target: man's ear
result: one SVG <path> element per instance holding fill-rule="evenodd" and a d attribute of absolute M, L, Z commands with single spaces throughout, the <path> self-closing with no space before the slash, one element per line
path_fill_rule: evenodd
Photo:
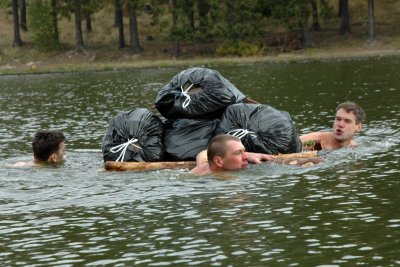
<path fill-rule="evenodd" d="M 218 167 L 221 168 L 223 167 L 223 161 L 221 157 L 217 156 L 216 155 L 213 159 L 214 164 Z"/>
<path fill-rule="evenodd" d="M 48 159 L 48 162 L 51 163 L 56 163 L 58 158 L 56 153 L 54 153 L 50 155 Z"/>
<path fill-rule="evenodd" d="M 357 126 L 356 131 L 357 133 L 361 132 L 361 131 L 363 127 L 362 123 L 358 123 Z"/>

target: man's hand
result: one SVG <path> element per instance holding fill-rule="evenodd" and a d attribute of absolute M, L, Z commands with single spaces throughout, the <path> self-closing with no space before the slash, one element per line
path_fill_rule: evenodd
<path fill-rule="evenodd" d="M 274 156 L 269 154 L 256 153 L 250 152 L 246 152 L 248 158 L 247 159 L 249 163 L 258 164 L 265 161 L 272 161 L 274 160 Z"/>

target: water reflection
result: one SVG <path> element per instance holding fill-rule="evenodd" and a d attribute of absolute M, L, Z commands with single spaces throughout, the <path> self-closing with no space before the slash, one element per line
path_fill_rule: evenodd
<path fill-rule="evenodd" d="M 258 266 L 281 265 L 317 266 L 321 265 L 342 266 L 361 264 L 371 266 L 391 266 L 399 264 L 400 217 L 398 208 L 400 137 L 399 124 L 399 90 L 396 77 L 400 59 L 381 59 L 381 60 L 291 64 L 258 64 L 247 66 L 218 67 L 219 71 L 246 94 L 259 101 L 290 112 L 300 133 L 331 129 L 335 106 L 346 99 L 358 101 L 368 113 L 362 134 L 356 138 L 360 146 L 326 154 L 324 163 L 308 168 L 265 163 L 234 174 L 236 178 L 229 180 L 218 180 L 211 177 L 195 177 L 186 170 L 143 172 L 105 172 L 102 168 L 101 142 L 109 120 L 120 111 L 140 107 L 151 107 L 158 91 L 179 69 L 151 69 L 116 72 L 46 75 L 0 76 L 1 93 L 0 98 L 0 172 L 0 261 L 6 266 L 104 265 L 121 266 L 143 265 Z M 68 159 L 65 164 L 56 168 L 11 168 L 6 164 L 31 159 L 30 144 L 34 132 L 39 128 L 63 129 L 68 139 Z"/>

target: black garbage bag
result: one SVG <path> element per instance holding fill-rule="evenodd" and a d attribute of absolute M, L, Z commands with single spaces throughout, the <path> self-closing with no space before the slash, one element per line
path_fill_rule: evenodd
<path fill-rule="evenodd" d="M 288 112 L 278 110 L 268 105 L 254 104 L 236 104 L 228 107 L 222 116 L 219 126 L 217 127 L 216 134 L 229 134 L 237 136 L 240 138 L 247 151 L 270 154 L 287 153 L 296 153 L 301 151 L 301 144 L 292 120 Z"/>
<path fill-rule="evenodd" d="M 171 81 L 161 89 L 156 99 L 156 106 L 158 110 L 164 117 L 169 119 L 186 118 L 216 118 L 220 116 L 226 107 L 232 104 L 243 102 L 246 98 L 244 94 L 239 91 L 235 86 L 226 79 L 217 71 L 205 68 L 201 68 L 195 67 L 182 71 L 173 77 Z"/>
<path fill-rule="evenodd" d="M 159 117 L 155 115 L 148 110 L 143 108 L 140 108 L 126 112 L 120 113 L 111 120 L 106 134 L 103 140 L 102 148 L 104 161 L 122 161 L 126 162 L 130 161 L 141 162 L 151 162 L 163 160 L 164 154 L 162 144 L 163 124 Z"/>
<path fill-rule="evenodd" d="M 195 160 L 198 153 L 203 150 L 207 149 L 208 141 L 215 135 L 215 131 L 219 121 L 218 119 L 211 120 L 199 119 L 178 119 L 174 121 L 170 120 L 165 123 L 165 131 L 163 141 L 163 145 L 167 160 Z"/>

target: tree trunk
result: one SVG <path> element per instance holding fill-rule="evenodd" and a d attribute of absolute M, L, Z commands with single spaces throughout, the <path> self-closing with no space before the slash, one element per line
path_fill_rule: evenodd
<path fill-rule="evenodd" d="M 179 58 L 180 56 L 180 42 L 178 38 L 176 38 L 173 43 L 172 57 L 175 58 Z"/>
<path fill-rule="evenodd" d="M 81 20 L 82 22 L 81 9 L 81 0 L 76 0 L 75 3 L 74 11 L 75 19 L 76 40 L 76 50 L 80 51 L 84 51 L 84 46 L 82 29 Z"/>
<path fill-rule="evenodd" d="M 118 26 L 119 40 L 118 45 L 119 43 L 119 48 L 124 48 L 125 46 L 124 30 L 123 17 L 123 11 L 121 10 L 119 10 L 119 17 L 118 15 L 119 21 Z"/>
<path fill-rule="evenodd" d="M 208 0 L 199 0 L 198 2 L 198 6 L 199 26 L 199 31 L 202 38 L 206 38 L 209 39 L 205 36 L 208 32 L 209 28 L 208 14 L 210 10 L 210 6 L 208 2 Z"/>
<path fill-rule="evenodd" d="M 337 17 L 341 17 L 342 15 L 342 0 L 338 0 L 338 12 Z"/>
<path fill-rule="evenodd" d="M 23 43 L 20 36 L 19 23 L 18 4 L 18 0 L 12 0 L 13 21 L 14 27 L 14 46 L 20 47 L 24 44 Z"/>
<path fill-rule="evenodd" d="M 226 4 L 227 12 L 227 23 L 233 25 L 236 21 L 235 15 L 234 8 L 232 1 L 228 0 L 227 0 Z"/>
<path fill-rule="evenodd" d="M 130 48 L 131 52 L 136 54 L 142 52 L 143 50 L 143 49 L 140 45 L 138 33 L 137 20 L 135 12 L 132 9 L 129 20 L 130 30 Z"/>
<path fill-rule="evenodd" d="M 20 6 L 20 15 L 21 22 L 20 24 L 21 30 L 26 31 L 28 30 L 27 26 L 26 9 L 26 0 L 20 0 L 21 5 Z"/>
<path fill-rule="evenodd" d="M 340 0 L 341 2 L 341 17 L 340 34 L 343 35 L 351 32 L 350 27 L 349 9 L 348 6 L 348 0 Z"/>
<path fill-rule="evenodd" d="M 184 4 L 184 11 L 186 11 L 186 15 L 188 19 L 190 27 L 193 33 L 195 30 L 195 18 L 194 5 L 194 1 L 185 1 Z"/>
<path fill-rule="evenodd" d="M 119 16 L 118 11 L 118 0 L 114 0 L 114 27 L 118 27 L 118 14 Z"/>
<path fill-rule="evenodd" d="M 119 22 L 120 10 L 122 9 L 121 6 L 120 0 L 114 0 L 114 27 L 118 27 L 119 26 Z"/>
<path fill-rule="evenodd" d="M 310 47 L 312 43 L 311 41 L 311 37 L 308 25 L 306 22 L 303 22 L 303 24 L 301 28 L 301 39 L 303 47 Z"/>
<path fill-rule="evenodd" d="M 53 31 L 54 35 L 53 37 L 56 43 L 59 44 L 59 36 L 58 27 L 57 22 L 58 24 L 57 11 L 57 0 L 51 0 L 51 14 L 53 27 Z"/>
<path fill-rule="evenodd" d="M 369 40 L 371 41 L 375 40 L 375 30 L 374 13 L 374 0 L 368 0 L 368 32 Z"/>
<path fill-rule="evenodd" d="M 86 33 L 88 33 L 92 31 L 91 15 L 90 13 L 86 13 L 85 15 L 86 27 Z"/>
<path fill-rule="evenodd" d="M 124 48 L 125 46 L 124 30 L 123 15 L 123 11 L 120 0 L 116 0 L 114 1 L 115 11 L 115 24 L 118 28 L 118 37 L 119 35 L 118 46 L 120 48 Z"/>
<path fill-rule="evenodd" d="M 311 5 L 312 3 L 312 15 L 313 21 L 311 29 L 315 31 L 320 31 L 321 29 L 321 27 L 319 21 L 319 14 L 317 1 L 319 0 L 312 0 Z"/>
<path fill-rule="evenodd" d="M 180 55 L 180 42 L 179 38 L 176 33 L 177 23 L 176 1 L 177 0 L 170 0 L 170 3 L 172 15 L 172 23 L 173 21 L 172 28 L 173 42 L 172 57 L 174 58 L 178 58 Z"/>
<path fill-rule="evenodd" d="M 302 11 L 301 12 L 301 39 L 302 45 L 303 47 L 307 47 L 311 46 L 311 37 L 309 29 L 308 19 L 309 15 L 307 10 L 307 6 L 303 4 L 301 7 Z"/>

